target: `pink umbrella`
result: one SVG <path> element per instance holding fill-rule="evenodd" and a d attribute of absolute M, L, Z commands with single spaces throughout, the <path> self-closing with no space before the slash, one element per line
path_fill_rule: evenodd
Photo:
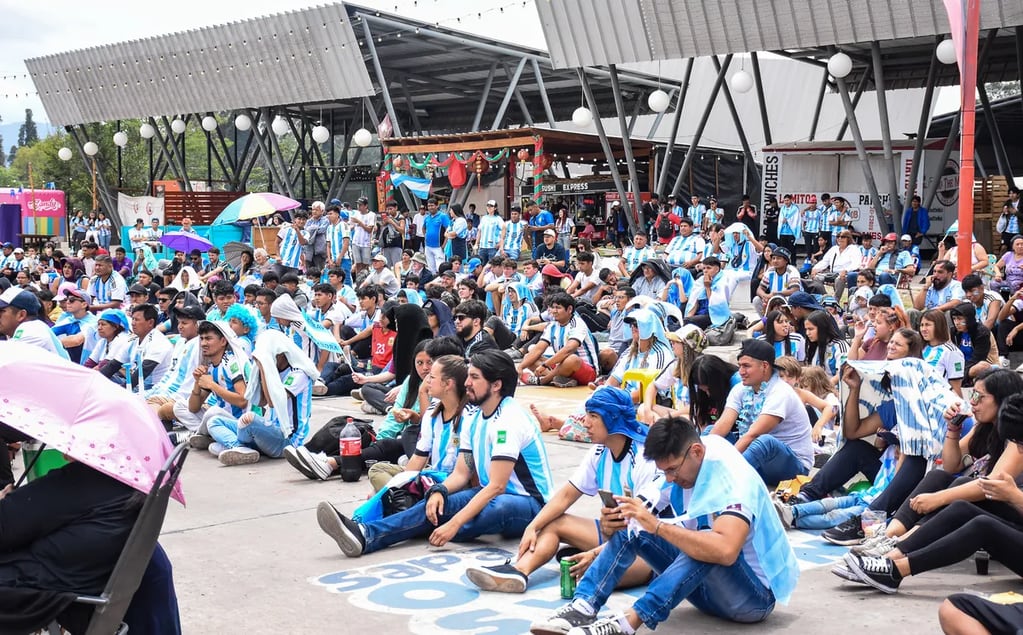
<path fill-rule="evenodd" d="M 17 342 L 0 342 L 0 421 L 95 469 L 144 493 L 149 493 L 156 476 L 174 448 L 161 423 L 142 398 L 113 383 L 99 373 L 42 351 L 37 347 Z M 172 495 L 178 502 L 185 503 L 179 480 Z"/>

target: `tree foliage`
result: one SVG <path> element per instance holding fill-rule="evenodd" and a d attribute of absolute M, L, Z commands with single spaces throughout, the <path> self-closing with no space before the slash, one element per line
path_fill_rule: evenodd
<path fill-rule="evenodd" d="M 23 147 L 31 145 L 39 140 L 37 127 L 33 119 L 33 113 L 31 109 L 25 109 L 25 120 L 19 129 L 18 142 L 18 146 Z"/>

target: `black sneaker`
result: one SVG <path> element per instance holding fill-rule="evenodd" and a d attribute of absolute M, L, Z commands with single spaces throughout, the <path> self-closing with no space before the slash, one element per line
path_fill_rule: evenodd
<path fill-rule="evenodd" d="M 849 569 L 858 577 L 859 581 L 887 594 L 896 594 L 902 579 L 892 560 L 882 557 L 874 557 L 854 556 L 845 560 Z"/>
<path fill-rule="evenodd" d="M 528 577 L 517 569 L 508 561 L 501 565 L 485 567 L 480 566 L 470 567 L 466 570 L 466 575 L 470 581 L 482 590 L 509 593 L 524 593 L 527 587 Z"/>
<path fill-rule="evenodd" d="M 564 635 L 574 628 L 590 625 L 596 621 L 596 616 L 588 615 L 574 608 L 573 604 L 569 603 L 555 611 L 546 621 L 532 624 L 529 631 L 533 635 Z"/>
<path fill-rule="evenodd" d="M 361 556 L 365 548 L 365 539 L 358 524 L 337 511 L 331 503 L 323 501 L 317 505 L 317 520 L 320 527 L 326 534 L 333 538 L 343 553 L 348 557 L 352 558 Z"/>
<path fill-rule="evenodd" d="M 856 545 L 862 542 L 865 536 L 862 528 L 860 516 L 856 516 L 832 528 L 827 530 L 822 533 L 822 538 L 830 543 L 843 546 L 849 546 Z"/>
<path fill-rule="evenodd" d="M 626 631 L 622 628 L 619 616 L 615 615 L 598 620 L 589 625 L 574 628 L 569 631 L 570 635 L 626 635 Z"/>

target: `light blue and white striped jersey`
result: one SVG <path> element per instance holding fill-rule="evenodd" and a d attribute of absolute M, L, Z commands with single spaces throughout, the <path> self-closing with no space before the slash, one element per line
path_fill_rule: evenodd
<path fill-rule="evenodd" d="M 674 266 L 683 264 L 691 260 L 704 250 L 705 244 L 704 240 L 698 235 L 694 233 L 688 236 L 684 236 L 680 234 L 676 235 L 668 244 L 665 248 L 668 263 Z"/>
<path fill-rule="evenodd" d="M 629 391 L 640 389 L 640 382 L 636 381 L 623 382 L 623 376 L 627 370 L 636 369 L 655 369 L 662 370 L 673 363 L 676 359 L 671 347 L 664 342 L 654 339 L 651 348 L 646 352 L 638 352 L 633 357 L 631 345 L 619 359 L 612 370 L 610 376 L 616 379 L 623 388 Z"/>
<path fill-rule="evenodd" d="M 706 209 L 704 205 L 700 204 L 696 206 L 690 206 L 687 208 L 686 215 L 692 220 L 694 228 L 694 233 L 700 233 L 701 226 Z"/>
<path fill-rule="evenodd" d="M 151 386 L 161 381 L 171 368 L 171 362 L 174 346 L 164 334 L 154 328 L 142 340 L 137 337 L 133 338 L 130 356 L 130 372 L 138 372 L 142 384 Z M 142 366 L 144 361 L 153 361 L 157 364 L 148 377 L 143 373 Z M 132 392 L 143 392 L 135 387 Z"/>
<path fill-rule="evenodd" d="M 779 293 L 793 286 L 801 286 L 799 271 L 794 266 L 788 265 L 784 272 L 780 274 L 773 268 L 767 269 L 760 284 L 760 288 L 772 294 Z"/>
<path fill-rule="evenodd" d="M 623 251 L 622 259 L 624 260 L 626 268 L 631 274 L 643 261 L 655 258 L 656 254 L 655 250 L 651 247 L 647 246 L 642 249 L 637 249 L 633 246 L 628 246 Z"/>
<path fill-rule="evenodd" d="M 145 398 L 160 397 L 171 399 L 178 395 L 186 395 L 192 388 L 194 384 L 193 370 L 198 366 L 201 359 L 198 346 L 199 338 L 194 336 L 190 341 L 182 338 L 176 343 L 172 353 L 170 370 L 166 373 L 161 381 L 145 392 Z"/>
<path fill-rule="evenodd" d="M 513 307 L 510 301 L 505 301 L 502 307 L 502 319 L 514 335 L 518 334 L 524 326 L 526 322 L 534 313 L 533 307 L 527 303 L 521 305 L 517 310 Z"/>
<path fill-rule="evenodd" d="M 89 287 L 89 292 L 93 298 L 93 304 L 106 304 L 115 301 L 124 301 L 127 293 L 127 286 L 123 277 L 115 271 L 112 271 L 105 282 L 98 274 L 92 277 Z"/>
<path fill-rule="evenodd" d="M 347 225 L 344 221 L 339 221 L 338 223 L 327 227 L 327 241 L 329 242 L 330 258 L 335 261 L 339 261 L 341 257 L 341 253 L 343 246 L 343 241 L 351 238 L 349 229 Z M 351 257 L 349 252 L 348 257 Z"/>
<path fill-rule="evenodd" d="M 806 210 L 802 212 L 803 216 L 803 231 L 806 233 L 818 233 L 821 229 L 821 212 L 818 205 L 818 208 L 810 210 Z"/>
<path fill-rule="evenodd" d="M 298 236 L 298 231 L 290 225 L 286 225 L 278 231 L 278 236 L 281 240 L 280 249 L 280 262 L 285 266 L 295 268 L 299 268 L 301 261 L 301 257 L 302 251 Z"/>
<path fill-rule="evenodd" d="M 239 358 L 226 351 L 219 365 L 209 365 L 208 372 L 216 383 L 227 390 L 234 392 L 234 384 L 239 380 L 249 381 L 252 369 L 251 361 L 247 358 Z M 228 410 L 236 417 L 240 417 L 248 408 L 239 408 L 231 405 L 212 392 L 207 399 L 206 404 L 212 407 L 220 407 Z"/>
<path fill-rule="evenodd" d="M 772 343 L 776 357 L 789 356 L 793 357 L 802 363 L 806 360 L 805 345 L 805 338 L 800 334 L 796 332 L 791 332 L 788 337 L 787 344 L 785 339 L 778 340 Z M 766 341 L 766 335 L 761 333 L 756 336 L 756 340 Z"/>
<path fill-rule="evenodd" d="M 280 373 L 280 379 L 287 393 L 288 405 L 292 422 L 293 431 L 288 440 L 289 445 L 296 447 L 302 445 L 308 436 L 310 430 L 312 383 L 309 378 L 303 371 L 294 369 L 289 367 Z M 277 419 L 272 408 L 267 411 L 270 419 L 276 423 Z"/>
<path fill-rule="evenodd" d="M 720 208 L 712 208 L 708 207 L 705 211 L 704 216 L 705 221 L 708 226 L 721 223 L 724 215 L 724 210 Z"/>
<path fill-rule="evenodd" d="M 450 473 L 455 469 L 459 449 L 460 433 L 465 429 L 460 425 L 457 434 L 453 429 L 453 420 L 445 420 L 439 408 L 439 400 L 434 399 L 431 403 L 428 410 L 428 415 L 422 418 L 419 437 L 416 444 L 415 454 L 427 458 L 429 464 L 434 470 Z"/>
<path fill-rule="evenodd" d="M 584 494 L 592 496 L 597 494 L 599 490 L 609 491 L 618 496 L 624 496 L 626 488 L 634 493 L 657 480 L 663 480 L 663 473 L 658 470 L 653 462 L 643 457 L 644 445 L 628 438 L 623 455 L 616 460 L 610 449 L 603 445 L 595 445 L 585 456 L 569 480 L 574 487 Z"/>
<path fill-rule="evenodd" d="M 487 214 L 480 217 L 478 228 L 478 249 L 493 249 L 498 247 L 501 231 L 504 225 L 504 221 L 496 214 Z"/>
<path fill-rule="evenodd" d="M 800 211 L 797 205 L 791 203 L 787 205 L 781 205 L 779 209 L 778 232 L 778 236 L 787 235 L 797 235 L 800 231 Z"/>
<path fill-rule="evenodd" d="M 925 361 L 938 370 L 943 377 L 948 380 L 962 379 L 964 377 L 965 359 L 961 349 L 950 342 L 946 342 L 937 346 L 926 345 L 924 349 L 922 356 Z"/>
<path fill-rule="evenodd" d="M 516 223 L 509 221 L 504 224 L 505 230 L 505 237 L 500 249 L 520 251 L 523 237 L 524 230 L 529 224 L 525 221 L 521 220 Z"/>
<path fill-rule="evenodd" d="M 712 241 L 706 241 L 702 250 L 702 258 L 712 257 L 716 258 L 721 262 L 723 266 L 727 264 L 728 260 L 727 253 L 724 251 L 726 247 L 725 243 L 722 241 L 716 248 Z"/>
<path fill-rule="evenodd" d="M 932 284 L 927 287 L 925 295 L 925 310 L 931 310 L 954 299 L 959 300 L 963 300 L 965 296 L 960 281 L 952 279 L 942 289 L 936 290 Z"/>
<path fill-rule="evenodd" d="M 598 350 L 596 341 L 584 321 L 574 314 L 572 318 L 566 325 L 562 325 L 556 321 L 549 322 L 541 336 L 541 340 L 549 345 L 544 355 L 548 357 L 556 354 L 571 340 L 576 340 L 579 344 L 576 354 L 585 362 L 594 368 L 598 368 Z"/>
<path fill-rule="evenodd" d="M 504 397 L 490 417 L 485 417 L 479 407 L 467 406 L 463 415 L 462 432 L 459 451 L 472 454 L 481 487 L 486 487 L 490 481 L 490 465 L 493 460 L 514 460 L 515 465 L 506 487 L 506 494 L 529 496 L 544 505 L 549 500 L 553 484 L 553 480 L 543 438 L 535 418 L 512 397 Z"/>
<path fill-rule="evenodd" d="M 831 205 L 818 204 L 817 210 L 820 215 L 819 233 L 831 232 L 831 214 L 835 208 Z"/>
<path fill-rule="evenodd" d="M 829 212 L 828 221 L 833 239 L 833 243 L 837 242 L 837 235 L 842 231 L 850 228 L 846 225 L 836 225 L 835 221 L 843 221 L 847 222 L 851 220 L 851 216 L 847 210 L 843 212 L 836 209 L 832 206 Z"/>

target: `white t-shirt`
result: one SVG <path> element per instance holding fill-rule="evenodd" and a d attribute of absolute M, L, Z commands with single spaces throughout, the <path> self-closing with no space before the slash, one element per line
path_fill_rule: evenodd
<path fill-rule="evenodd" d="M 421 212 L 417 212 L 413 217 L 413 222 L 416 228 L 416 236 L 420 238 L 424 238 L 425 234 L 425 229 L 423 225 L 424 216 Z"/>
<path fill-rule="evenodd" d="M 111 342 L 101 337 L 97 339 L 97 342 L 90 355 L 89 359 L 97 363 L 104 361 L 116 361 L 126 365 L 129 361 L 132 344 L 132 338 L 128 332 L 122 331 Z"/>
<path fill-rule="evenodd" d="M 351 223 L 352 231 L 352 243 L 357 246 L 362 247 L 369 247 L 372 243 L 373 234 L 355 223 Z M 359 220 L 363 223 L 369 226 L 373 226 L 376 221 L 376 215 L 372 212 L 360 213 L 358 210 L 351 212 L 350 218 L 353 220 Z"/>
<path fill-rule="evenodd" d="M 762 414 L 779 417 L 781 421 L 768 433 L 789 447 L 807 469 L 813 468 L 813 452 L 811 430 L 811 424 L 804 404 L 792 387 L 782 380 L 776 371 L 763 389 L 765 393 L 762 405 L 754 413 L 743 413 L 744 395 L 753 389 L 741 383 L 733 387 L 727 397 L 725 408 L 733 410 L 740 415 L 739 430 L 744 431 Z"/>
<path fill-rule="evenodd" d="M 585 293 L 578 297 L 592 303 L 594 297 L 601 287 L 601 282 L 599 278 L 599 273 L 595 268 L 589 276 L 580 271 L 575 275 L 575 281 L 580 289 L 584 287 L 588 282 L 593 284 Z"/>

